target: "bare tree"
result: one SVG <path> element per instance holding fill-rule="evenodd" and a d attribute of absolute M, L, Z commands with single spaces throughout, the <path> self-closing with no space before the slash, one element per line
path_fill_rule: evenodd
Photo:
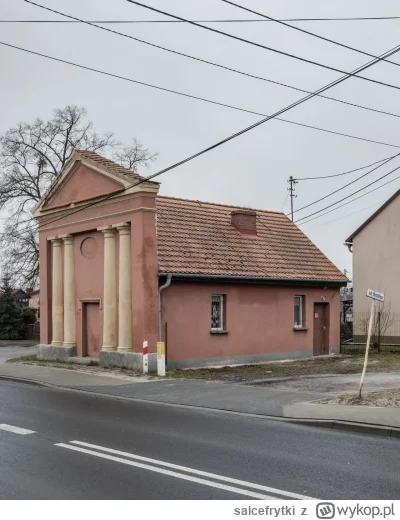
<path fill-rule="evenodd" d="M 92 122 L 87 120 L 87 111 L 82 107 L 69 105 L 64 108 L 54 110 L 52 118 L 47 122 L 39 118 L 32 123 L 21 122 L 0 136 L 0 210 L 8 209 L 9 217 L 0 236 L 0 252 L 3 269 L 12 273 L 17 282 L 24 286 L 31 287 L 37 285 L 39 269 L 38 240 L 36 224 L 31 215 L 31 209 L 42 197 L 53 180 L 68 160 L 75 148 L 95 151 L 104 155 L 109 155 L 120 164 L 134 171 L 140 166 L 145 167 L 157 157 L 150 153 L 138 140 L 134 139 L 132 146 L 124 146 L 116 140 L 113 133 L 97 134 L 93 129 Z"/>
<path fill-rule="evenodd" d="M 374 347 L 380 350 L 379 337 L 384 337 L 386 333 L 395 322 L 395 318 L 391 310 L 391 302 L 380 302 L 374 304 L 376 305 L 372 327 L 372 332 L 371 334 Z M 366 337 L 368 333 L 369 321 L 369 316 L 366 317 L 361 320 L 361 326 L 363 333 Z"/>
<path fill-rule="evenodd" d="M 149 149 L 145 148 L 139 140 L 133 137 L 132 141 L 132 145 L 119 147 L 113 154 L 113 160 L 123 166 L 137 173 L 137 166 L 143 166 L 147 167 L 150 163 L 155 161 L 158 155 L 157 153 L 152 154 Z"/>

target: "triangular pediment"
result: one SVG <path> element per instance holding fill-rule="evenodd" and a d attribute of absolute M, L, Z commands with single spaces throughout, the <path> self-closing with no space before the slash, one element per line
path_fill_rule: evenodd
<path fill-rule="evenodd" d="M 117 194 L 130 188 L 135 180 L 133 173 L 92 152 L 82 151 L 74 151 L 71 157 L 50 187 L 46 194 L 33 209 L 33 217 L 40 217 L 43 213 L 60 210 L 70 206 L 74 206 L 80 203 L 112 194 Z"/>
<path fill-rule="evenodd" d="M 98 197 L 110 194 L 111 193 L 125 188 L 123 183 L 92 169 L 90 166 L 80 163 L 71 173 L 69 177 L 62 183 L 49 200 L 48 199 L 41 209 L 50 209 L 68 205 L 72 203 L 76 203 Z"/>
<path fill-rule="evenodd" d="M 99 201 L 122 197 L 131 196 L 139 192 L 146 192 L 154 194 L 158 192 L 159 184 L 153 181 L 148 182 L 138 174 L 94 152 L 85 150 L 75 150 L 44 196 L 36 205 L 32 211 L 34 217 L 39 219 L 43 216 L 51 213 L 64 212 L 68 208 L 85 206 L 86 201 Z"/>

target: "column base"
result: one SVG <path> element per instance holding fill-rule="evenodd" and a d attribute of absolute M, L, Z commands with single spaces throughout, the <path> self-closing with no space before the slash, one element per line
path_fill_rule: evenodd
<path fill-rule="evenodd" d="M 51 344 L 51 346 L 55 347 L 59 347 L 63 346 L 63 342 L 52 341 Z"/>
<path fill-rule="evenodd" d="M 142 372 L 143 368 L 143 353 L 114 351 L 115 352 L 100 351 L 99 366 L 124 368 L 137 371 Z M 149 368 L 149 372 L 156 372 L 157 368 L 157 353 L 148 354 Z"/>
<path fill-rule="evenodd" d="M 74 348 L 75 347 L 76 349 L 76 342 L 65 342 L 61 345 L 64 347 Z"/>
<path fill-rule="evenodd" d="M 108 352 L 110 352 L 117 351 L 117 347 L 115 346 L 102 346 L 101 351 Z"/>
<path fill-rule="evenodd" d="M 69 357 L 73 357 L 77 355 L 76 351 L 76 347 L 71 347 L 57 346 L 44 344 L 40 344 L 38 347 L 38 351 L 37 358 L 41 360 L 67 361 Z"/>
<path fill-rule="evenodd" d="M 133 352 L 133 349 L 128 347 L 118 347 L 117 350 L 119 352 Z"/>

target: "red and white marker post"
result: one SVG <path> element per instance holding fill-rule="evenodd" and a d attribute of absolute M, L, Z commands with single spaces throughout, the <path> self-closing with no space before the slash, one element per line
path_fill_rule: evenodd
<path fill-rule="evenodd" d="M 145 341 L 143 343 L 143 374 L 147 374 L 148 372 L 148 343 L 149 342 Z"/>

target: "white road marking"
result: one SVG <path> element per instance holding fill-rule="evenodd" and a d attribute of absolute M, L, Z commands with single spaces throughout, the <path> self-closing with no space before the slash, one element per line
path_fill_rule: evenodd
<path fill-rule="evenodd" d="M 117 455 L 150 463 L 193 474 L 237 485 L 244 486 L 257 490 L 275 494 L 293 499 L 308 500 L 316 500 L 316 498 L 310 497 L 303 495 L 258 484 L 228 477 L 183 466 L 133 454 L 100 446 L 79 441 L 71 441 L 71 444 L 76 444 L 84 447 L 91 448 Z"/>
<path fill-rule="evenodd" d="M 61 447 L 95 456 L 101 458 L 109 460 L 151 471 L 159 473 L 184 480 L 227 491 L 237 494 L 243 495 L 258 499 L 267 500 L 277 500 L 277 498 L 270 496 L 235 487 L 208 480 L 198 478 L 157 467 L 144 464 L 113 456 L 79 447 L 61 443 L 59 443 L 54 445 L 60 447 Z"/>
<path fill-rule="evenodd" d="M 26 435 L 36 433 L 35 431 L 30 430 L 14 426 L 6 424 L 0 424 L 0 430 L 3 430 L 15 433 L 21 435 Z"/>

